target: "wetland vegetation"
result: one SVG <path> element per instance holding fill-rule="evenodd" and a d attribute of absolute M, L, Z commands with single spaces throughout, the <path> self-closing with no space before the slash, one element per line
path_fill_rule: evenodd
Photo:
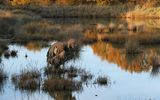
<path fill-rule="evenodd" d="M 87 100 L 85 99 L 102 100 L 106 99 L 115 100 L 159 100 L 160 96 L 159 95 L 160 90 L 159 86 L 160 78 L 159 79 L 160 71 L 160 25 L 159 21 L 160 13 L 159 7 L 160 3 L 158 0 L 42 0 L 0 0 L 0 100 L 79 100 Z"/>

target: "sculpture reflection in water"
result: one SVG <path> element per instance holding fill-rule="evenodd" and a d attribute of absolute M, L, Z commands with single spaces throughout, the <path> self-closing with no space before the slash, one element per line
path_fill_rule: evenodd
<path fill-rule="evenodd" d="M 49 93 L 51 97 L 52 97 L 56 100 L 76 100 L 76 98 L 73 94 L 73 92 L 81 92 L 83 89 L 82 84 L 86 82 L 87 82 L 88 79 L 92 79 L 92 75 L 85 71 L 86 70 L 79 69 L 75 67 L 71 66 L 72 67 L 67 67 L 63 64 L 71 59 L 74 60 L 79 57 L 80 48 L 81 47 L 76 44 L 78 44 L 76 40 L 72 39 L 71 39 L 66 42 L 57 42 L 50 47 L 47 54 L 47 62 L 49 63 L 47 67 L 45 69 L 45 73 L 47 76 L 48 77 L 44 80 L 43 89 L 43 90 Z M 62 65 L 64 66 L 61 66 Z M 87 79 L 84 79 L 85 78 Z"/>
<path fill-rule="evenodd" d="M 83 90 L 83 86 L 89 84 L 95 84 L 108 86 L 108 84 L 109 82 L 107 77 L 99 77 L 95 82 L 92 80 L 93 76 L 92 74 L 84 69 L 78 68 L 73 66 L 69 66 L 69 67 L 65 65 L 65 62 L 79 58 L 80 49 L 80 45 L 79 47 L 74 39 L 71 39 L 66 42 L 67 43 L 59 42 L 58 42 L 54 44 L 50 47 L 48 52 L 47 55 L 47 60 L 50 65 L 45 68 L 45 73 L 46 77 L 42 86 L 44 91 L 48 93 L 52 97 L 56 100 L 76 100 L 76 96 L 72 94 L 75 93 L 81 93 Z M 60 61 L 59 62 L 55 62 L 55 57 L 59 58 Z M 63 57 L 60 55 L 63 54 Z"/>
<path fill-rule="evenodd" d="M 71 66 L 72 67 L 66 67 L 65 65 L 65 69 L 63 66 L 63 68 L 57 67 L 47 67 L 45 70 L 46 76 L 47 74 L 46 78 L 47 77 L 44 81 L 43 88 L 44 91 L 50 94 L 50 96 L 54 98 L 56 100 L 76 100 L 76 98 L 73 94 L 74 92 L 78 92 L 78 93 L 83 91 L 83 84 L 87 84 L 89 81 L 90 80 L 92 79 L 92 75 L 88 72 L 83 69 L 79 69 L 75 67 Z"/>

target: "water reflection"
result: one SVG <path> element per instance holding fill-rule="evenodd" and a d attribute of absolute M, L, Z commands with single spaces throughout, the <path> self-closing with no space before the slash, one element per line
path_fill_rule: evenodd
<path fill-rule="evenodd" d="M 4 86 L 7 82 L 7 78 L 8 78 L 6 71 L 5 72 L 4 67 L 1 63 L 0 65 L 0 93 L 3 93 L 4 91 Z"/>
<path fill-rule="evenodd" d="M 51 66 L 43 67 L 47 65 L 46 62 L 46 55 L 48 48 L 41 48 L 40 51 L 31 51 L 24 45 L 26 44 L 19 45 L 21 44 L 11 44 L 13 45 L 9 45 L 8 51 L 16 50 L 17 52 L 17 57 L 12 57 L 8 59 L 6 59 L 2 57 L 2 62 L 6 67 L 6 69 L 10 69 L 9 74 L 11 78 L 12 82 L 12 84 L 11 84 L 9 79 L 9 85 L 11 85 L 12 89 L 8 88 L 4 83 L 5 86 L 1 86 L 4 87 L 6 91 L 16 92 L 21 93 L 23 99 L 26 95 L 28 99 L 28 100 L 32 98 L 32 94 L 33 96 L 35 93 L 35 98 L 37 98 L 37 95 L 49 95 L 53 98 L 57 100 L 65 100 L 63 99 L 70 100 L 75 100 L 77 99 L 77 95 L 82 93 L 84 90 L 84 86 L 86 89 L 86 85 L 89 86 L 95 85 L 95 88 L 101 84 L 97 83 L 94 83 L 96 79 L 93 77 L 94 75 L 85 69 L 74 66 L 67 67 L 67 65 L 63 65 L 59 67 Z M 76 62 L 77 58 L 79 58 L 82 51 L 81 52 L 81 47 L 79 47 L 73 52 L 69 52 L 67 61 L 65 62 Z M 107 78 L 104 81 L 102 80 L 104 86 L 108 87 L 108 83 L 105 81 L 109 79 Z M 38 63 L 34 65 L 34 64 L 37 60 L 37 56 L 39 59 L 38 61 L 40 61 L 43 63 Z M 26 60 L 25 56 L 25 52 L 26 53 L 28 54 L 28 58 Z M 36 67 L 38 69 L 34 70 L 32 70 Z M 41 74 L 41 77 L 39 77 L 39 74 Z M 42 56 L 44 57 L 42 61 Z M 38 93 L 39 91 L 43 93 Z M 29 58 L 30 59 L 32 60 L 30 62 Z M 32 48 L 36 48 L 36 44 L 35 47 Z M 34 54 L 35 56 L 32 55 Z M 16 62 L 18 61 L 19 63 Z M 38 75 L 37 73 L 38 70 Z M 14 89 L 12 88 L 15 87 Z"/>
<path fill-rule="evenodd" d="M 98 42 L 92 45 L 91 46 L 95 54 L 96 54 L 102 58 L 104 60 L 106 60 L 112 63 L 114 63 L 118 65 L 118 66 L 124 70 L 131 72 L 135 72 L 139 73 L 145 71 L 150 72 L 150 69 L 152 74 L 152 75 L 156 75 L 159 71 L 159 55 L 160 57 L 158 50 L 159 52 L 159 48 L 149 47 L 151 48 L 143 48 L 143 49 L 142 53 L 132 53 L 134 54 L 126 53 L 129 51 L 125 50 L 128 48 L 116 48 L 111 45 L 113 44 L 102 42 Z M 132 45 L 131 43 L 130 45 Z M 138 48 L 140 48 L 139 46 Z"/>
<path fill-rule="evenodd" d="M 158 86 L 159 80 L 158 76 L 160 72 L 159 66 L 160 64 L 160 56 L 158 27 L 154 27 L 149 26 L 145 26 L 145 22 L 143 23 L 134 23 L 134 21 L 116 20 L 111 19 L 107 20 L 91 20 L 87 23 L 88 19 L 84 20 L 66 19 L 65 20 L 49 19 L 49 21 L 45 22 L 47 20 L 19 23 L 22 29 L 17 29 L 17 27 L 10 25 L 17 32 L 14 37 L 12 34 L 11 41 L 6 41 L 7 43 L 0 44 L 0 63 L 4 65 L 4 68 L 8 70 L 9 80 L 8 84 L 0 82 L 0 89 L 4 90 L 4 94 L 0 96 L 4 100 L 13 98 L 15 100 L 20 96 L 23 96 L 19 99 L 31 100 L 34 98 L 40 100 L 45 100 L 49 99 L 62 100 L 90 99 L 98 99 L 100 100 L 106 98 L 113 99 L 122 98 L 126 99 L 127 97 L 132 98 L 134 93 L 136 98 L 140 97 L 145 98 L 159 98 L 159 90 Z M 59 40 L 66 40 L 73 37 L 81 41 L 83 46 L 79 48 L 74 52 L 68 52 L 67 60 L 65 64 L 57 67 L 47 66 L 46 56 L 48 49 L 48 41 Z M 18 84 L 12 84 L 11 80 L 11 76 L 16 73 L 18 80 L 20 80 L 21 70 L 26 68 L 29 69 L 28 64 L 31 64 L 39 70 L 41 75 L 38 87 L 33 92 L 28 92 L 28 89 L 24 88 L 26 94 L 21 93 L 21 88 L 16 88 L 16 90 L 12 87 L 18 87 Z M 111 22 L 117 26 L 121 24 L 125 25 L 129 24 L 129 23 L 146 27 L 151 27 L 148 29 L 144 28 L 143 33 L 140 29 L 138 32 L 119 32 L 119 29 L 116 29 L 116 31 L 111 33 L 106 30 L 106 33 L 98 33 L 96 27 L 98 23 L 108 26 Z M 5 59 L 3 55 L 7 50 L 11 54 L 12 49 L 13 50 L 17 51 L 17 56 L 13 57 L 9 57 L 9 59 Z M 33 79 L 25 81 L 24 83 L 34 84 L 35 76 Z M 156 76 L 156 79 L 150 79 L 150 75 Z M 112 87 L 107 88 L 106 89 L 111 83 Z M 151 92 L 155 90 L 155 94 Z M 115 81 L 113 86 L 112 81 Z M 75 66 L 78 65 L 83 68 Z M 11 94 L 11 97 L 7 96 Z M 110 77 L 110 80 L 107 78 Z M 154 35 L 151 33 L 155 33 Z M 102 87 L 98 86 L 102 85 Z M 152 32 L 149 34 L 147 33 Z"/>

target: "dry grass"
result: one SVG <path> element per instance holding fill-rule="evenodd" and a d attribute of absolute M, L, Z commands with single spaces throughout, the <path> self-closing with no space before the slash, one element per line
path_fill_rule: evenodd
<path fill-rule="evenodd" d="M 94 18 L 101 17 L 99 18 L 114 17 L 125 17 L 138 18 L 136 17 L 142 18 L 147 17 L 152 18 L 156 18 L 160 17 L 159 10 L 159 1 L 155 1 L 149 1 L 145 3 L 137 5 L 131 4 L 121 4 L 109 6 L 110 5 L 106 6 L 88 5 L 78 5 L 68 6 L 70 5 L 63 6 L 59 6 L 55 4 L 56 5 L 46 6 L 42 6 L 37 4 L 24 6 L 22 3 L 22 6 L 13 6 L 8 8 L 11 9 L 21 9 L 25 11 L 33 12 L 35 17 L 35 15 L 40 15 L 41 17 L 50 18 L 55 18 L 53 17 L 60 18 L 67 18 L 69 17 L 74 18 L 72 17 L 81 18 L 83 17 L 88 18 Z M 10 11 L 9 13 L 3 14 L 5 16 L 11 16 Z"/>
<path fill-rule="evenodd" d="M 97 40 L 97 34 L 96 33 L 91 31 L 92 30 L 86 30 L 84 33 L 84 39 L 85 37 L 84 41 L 91 42 L 93 42 Z"/>
<path fill-rule="evenodd" d="M 68 79 L 74 79 L 72 80 L 76 79 L 77 80 L 78 78 L 79 82 L 87 82 L 93 78 L 93 75 L 89 72 L 84 69 L 79 68 L 71 66 L 69 67 L 65 67 L 67 66 L 60 68 L 62 67 L 58 67 L 50 66 L 52 67 L 47 67 L 43 70 L 45 70 L 45 74 L 48 76 L 54 77 L 55 76 L 59 76 L 60 77 L 64 76 Z"/>
<path fill-rule="evenodd" d="M 130 18 L 160 18 L 160 7 L 137 7 L 139 6 L 135 7 L 135 9 L 126 13 L 125 17 Z"/>
<path fill-rule="evenodd" d="M 14 29 L 17 30 L 17 33 L 14 38 L 14 41 L 23 41 L 34 40 L 32 41 L 38 40 L 42 40 L 46 41 L 53 40 L 60 40 L 60 41 L 69 39 L 70 38 L 82 38 L 82 34 L 81 34 L 83 30 L 81 26 L 77 24 L 69 25 L 65 25 L 65 24 L 63 25 L 55 24 L 51 21 L 46 20 L 42 19 L 41 20 L 29 22 L 25 24 L 22 24 L 20 27 L 22 28 L 18 29 L 20 28 L 18 27 Z"/>
<path fill-rule="evenodd" d="M 12 82 L 14 83 L 15 87 L 21 90 L 25 90 L 34 91 L 40 88 L 40 77 L 41 75 L 39 71 L 37 70 L 22 70 L 19 75 L 12 75 Z"/>
<path fill-rule="evenodd" d="M 44 91 L 48 92 L 61 91 L 81 91 L 82 89 L 82 82 L 86 82 L 87 80 L 90 76 L 89 75 L 91 74 L 83 74 L 88 72 L 84 71 L 86 70 L 79 69 L 75 67 L 71 66 L 69 67 L 62 68 L 58 67 L 59 68 L 53 67 L 49 67 L 45 68 L 45 72 L 48 76 L 49 77 L 45 80 L 44 81 L 43 87 Z M 82 78 L 82 74 L 85 78 L 85 80 L 81 80 Z M 79 78 L 80 76 L 80 80 Z"/>
<path fill-rule="evenodd" d="M 10 18 L 15 16 L 10 12 L 11 11 L 6 10 L 0 10 L 0 18 Z"/>
<path fill-rule="evenodd" d="M 37 33 L 46 35 L 44 34 L 48 33 L 56 33 L 60 31 L 60 27 L 59 26 L 55 26 L 50 22 L 46 20 L 41 20 L 43 21 L 36 21 L 25 24 L 22 28 L 22 30 L 25 30 L 23 31 L 29 34 L 36 34 Z"/>
<path fill-rule="evenodd" d="M 64 18 L 72 17 L 71 18 L 75 17 L 78 18 L 83 18 L 83 17 L 87 18 L 91 18 L 104 17 L 102 18 L 109 17 L 116 17 L 120 15 L 121 14 L 125 13 L 127 9 L 125 8 L 131 8 L 131 6 L 127 7 L 129 6 L 118 5 L 114 6 L 104 6 L 88 5 L 71 6 L 61 6 L 54 5 L 45 7 L 39 6 L 26 6 L 28 7 L 22 6 L 18 7 L 14 7 L 12 8 L 16 8 L 20 9 L 19 8 L 29 11 L 33 12 L 40 15 L 41 16 L 47 18 L 55 18 L 53 17 L 61 18 L 59 17 Z"/>

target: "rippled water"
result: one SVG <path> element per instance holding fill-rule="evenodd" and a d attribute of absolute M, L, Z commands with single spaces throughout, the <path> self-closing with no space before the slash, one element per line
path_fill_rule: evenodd
<path fill-rule="evenodd" d="M 95 42 L 95 43 L 81 46 L 80 55 L 77 59 L 68 61 L 65 65 L 73 65 L 77 67 L 82 68 L 88 71 L 94 75 L 94 78 L 87 83 L 83 85 L 83 90 L 80 92 L 74 92 L 70 91 L 68 94 L 75 98 L 72 100 L 86 100 L 90 99 L 95 100 L 106 100 L 104 99 L 113 100 L 160 100 L 160 94 L 159 96 L 160 90 L 159 85 L 160 81 L 159 72 L 159 67 L 154 71 L 152 65 L 146 66 L 142 64 L 143 60 L 151 61 L 156 56 L 160 56 L 160 50 L 159 45 L 153 46 L 150 45 L 143 48 L 143 53 L 136 55 L 127 55 L 124 51 L 124 47 L 115 47 L 112 44 L 104 42 Z M 9 77 L 1 88 L 0 99 L 1 100 L 57 100 L 62 100 L 61 97 L 60 96 L 64 96 L 63 99 L 68 93 L 55 92 L 57 93 L 47 93 L 41 90 L 38 90 L 33 92 L 21 91 L 15 88 L 11 81 L 11 75 L 18 73 L 22 70 L 28 68 L 26 69 L 31 69 L 35 67 L 39 69 L 43 74 L 43 70 L 47 65 L 46 56 L 49 46 L 38 49 L 30 49 L 25 45 L 18 44 L 14 43 L 15 44 L 9 44 L 9 50 L 18 50 L 17 57 L 9 57 L 8 59 L 3 56 L 3 53 L 1 58 L 2 60 L 1 64 Z M 94 80 L 99 76 L 107 76 L 111 83 L 107 86 L 101 86 L 94 84 Z M 65 23 L 60 23 L 63 24 Z M 71 99 L 66 99 L 69 100 Z"/>

